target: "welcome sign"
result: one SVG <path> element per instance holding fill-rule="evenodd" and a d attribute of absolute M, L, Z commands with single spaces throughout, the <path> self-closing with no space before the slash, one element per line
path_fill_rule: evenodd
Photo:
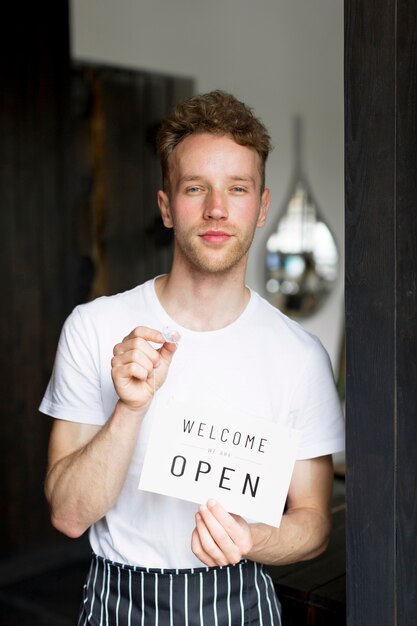
<path fill-rule="evenodd" d="M 216 499 L 230 512 L 277 527 L 280 523 L 293 470 L 299 438 L 299 432 L 261 419 L 251 419 L 235 413 L 190 405 L 172 400 L 168 401 L 158 400 L 139 485 L 140 489 L 178 498 L 197 503 L 204 503 L 211 498 Z"/>

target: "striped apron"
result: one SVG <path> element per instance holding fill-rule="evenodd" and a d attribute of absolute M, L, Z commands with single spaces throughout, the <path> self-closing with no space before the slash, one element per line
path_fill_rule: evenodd
<path fill-rule="evenodd" d="M 244 560 L 235 565 L 180 570 L 145 568 L 117 564 L 94 554 L 85 586 L 78 626 L 281 626 L 280 606 L 270 577 L 261 564 Z"/>

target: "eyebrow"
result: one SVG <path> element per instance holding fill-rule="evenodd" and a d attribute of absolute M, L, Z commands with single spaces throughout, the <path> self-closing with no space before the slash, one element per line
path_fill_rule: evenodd
<path fill-rule="evenodd" d="M 233 176 L 232 175 L 231 180 L 235 181 L 250 182 L 254 185 L 256 185 L 256 180 L 251 176 Z"/>
<path fill-rule="evenodd" d="M 188 175 L 181 176 L 178 182 L 179 185 L 186 182 L 196 181 L 200 180 L 204 180 L 205 177 L 203 175 L 195 174 Z M 235 175 L 228 178 L 232 181 L 241 182 L 249 182 L 256 186 L 256 182 L 254 178 L 250 176 Z"/>
<path fill-rule="evenodd" d="M 195 174 L 190 174 L 192 175 L 185 175 L 179 178 L 178 182 L 180 184 L 185 182 L 189 182 L 203 178 L 199 175 Z"/>

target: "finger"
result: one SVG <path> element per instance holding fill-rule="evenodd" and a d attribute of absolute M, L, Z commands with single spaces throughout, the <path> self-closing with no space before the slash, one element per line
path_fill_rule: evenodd
<path fill-rule="evenodd" d="M 122 341 L 118 343 L 114 346 L 113 353 L 116 354 L 129 351 L 135 349 L 141 349 L 144 351 L 153 351 L 158 353 L 158 350 L 153 347 L 148 341 L 142 338 L 138 337 L 127 337 Z"/>
<path fill-rule="evenodd" d="M 126 352 L 121 352 L 112 358 L 111 362 L 111 366 L 115 368 L 130 363 L 135 363 L 141 366 L 151 373 L 155 367 L 159 364 L 160 358 L 158 354 L 155 355 L 151 354 L 149 355 L 144 352 L 137 349 L 133 349 Z"/>
<path fill-rule="evenodd" d="M 165 342 L 162 346 L 158 351 L 160 356 L 165 362 L 169 364 L 171 361 L 177 349 L 178 345 L 178 344 L 171 342 Z"/>
<path fill-rule="evenodd" d="M 207 502 L 207 508 L 221 526 L 227 533 L 234 543 L 240 543 L 246 540 L 249 531 L 249 527 L 245 520 L 241 517 L 227 512 L 221 504 L 212 499 Z"/>
<path fill-rule="evenodd" d="M 217 545 L 216 545 L 199 513 L 196 513 L 195 519 L 196 525 L 192 537 L 192 549 L 194 554 L 204 563 L 209 566 L 227 565 L 228 561 Z"/>
<path fill-rule="evenodd" d="M 150 372 L 148 369 L 137 363 L 130 362 L 123 365 L 117 365 L 113 367 L 111 371 L 113 379 L 122 381 L 124 379 L 129 381 L 133 378 L 137 379 L 141 381 L 147 381 L 151 376 L 151 372 L 153 371 L 153 367 Z"/>
<path fill-rule="evenodd" d="M 147 340 L 145 341 L 150 341 L 161 344 L 165 343 L 165 339 L 162 333 L 158 330 L 143 326 L 138 326 L 132 330 L 130 334 L 125 339 L 140 338 Z"/>
<path fill-rule="evenodd" d="M 122 350 L 128 346 L 135 345 L 130 343 L 131 341 L 142 340 L 149 345 L 148 341 L 149 342 L 153 342 L 157 344 L 163 344 L 165 340 L 161 332 L 147 327 L 139 326 L 131 331 L 122 341 L 115 345 L 115 349 Z"/>
<path fill-rule="evenodd" d="M 226 532 L 228 536 L 232 538 L 239 533 L 240 528 L 236 521 L 231 514 L 227 512 L 221 504 L 211 499 L 204 505 L 200 505 L 200 512 L 204 520 L 213 530 L 218 529 Z"/>
<path fill-rule="evenodd" d="M 120 343 L 115 345 L 113 351 L 114 356 L 118 356 L 124 354 L 129 354 L 132 361 L 140 359 L 142 354 L 146 355 L 152 362 L 155 367 L 159 364 L 160 359 L 160 355 L 159 351 L 153 347 L 145 340 L 141 338 L 130 338 L 132 339 L 127 339 Z"/>
<path fill-rule="evenodd" d="M 197 528 L 195 528 L 192 534 L 191 543 L 191 549 L 194 554 L 201 562 L 210 567 L 213 567 L 219 564 L 215 560 L 210 557 L 205 551 L 202 546 Z"/>
<path fill-rule="evenodd" d="M 218 564 L 222 565 L 232 563 L 234 564 L 240 561 L 242 555 L 239 546 L 235 544 L 225 530 L 203 504 L 199 510 L 204 525 L 197 526 L 200 534 L 200 538 L 203 548 Z"/>
<path fill-rule="evenodd" d="M 231 559 L 236 562 L 249 552 L 252 547 L 252 538 L 249 526 L 243 518 L 230 514 L 218 503 L 211 499 L 207 504 L 200 507 L 199 511 L 212 537 L 221 550 Z"/>

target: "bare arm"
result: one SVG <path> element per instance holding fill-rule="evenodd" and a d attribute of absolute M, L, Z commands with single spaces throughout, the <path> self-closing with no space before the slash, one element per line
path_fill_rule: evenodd
<path fill-rule="evenodd" d="M 102 517 L 111 507 L 121 490 L 134 449 L 142 417 L 139 412 L 133 413 L 119 401 L 112 416 L 102 428 L 95 426 L 76 423 L 59 420 L 55 420 L 52 430 L 49 447 L 48 469 L 45 486 L 46 496 L 50 506 L 52 523 L 58 530 L 71 537 L 78 537 L 93 523 Z"/>
<path fill-rule="evenodd" d="M 71 537 L 78 537 L 93 523 L 105 515 L 116 500 L 123 486 L 136 443 L 142 421 L 152 400 L 155 385 L 159 388 L 165 380 L 172 357 L 175 351 L 175 344 L 165 343 L 160 332 L 140 326 L 115 347 L 112 363 L 112 377 L 119 399 L 112 415 L 103 427 L 81 424 L 58 420 L 54 424 L 50 438 L 48 468 L 45 485 L 45 493 L 50 506 L 52 523 L 57 529 Z M 153 349 L 149 341 L 163 344 L 160 350 Z"/>
<path fill-rule="evenodd" d="M 192 538 L 192 550 L 202 562 L 208 565 L 223 565 L 237 562 L 244 557 L 266 564 L 282 565 L 313 558 L 321 553 L 327 546 L 331 528 L 331 500 L 333 477 L 332 459 L 329 455 L 314 459 L 296 462 L 288 496 L 288 507 L 282 518 L 280 528 L 275 528 L 262 523 L 248 524 L 241 517 L 227 513 L 220 504 L 209 502 L 207 506 L 201 506 L 196 516 L 196 526 Z"/>

